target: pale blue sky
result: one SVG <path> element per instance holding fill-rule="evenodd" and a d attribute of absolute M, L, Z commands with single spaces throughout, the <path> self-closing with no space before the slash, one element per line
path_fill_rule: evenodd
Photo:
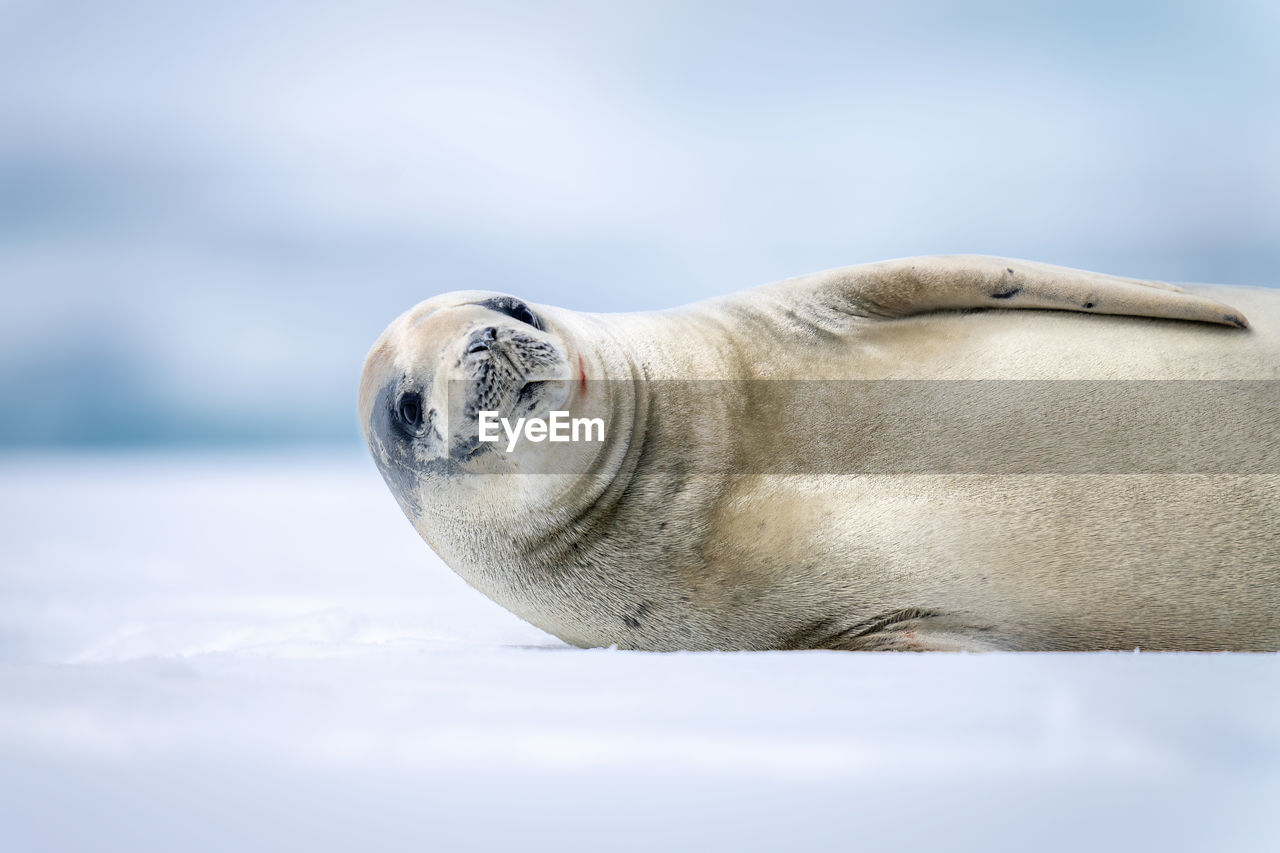
<path fill-rule="evenodd" d="M 913 254 L 978 251 L 1163 279 L 1276 285 L 1280 256 L 1280 19 L 1275 3 L 588 3 L 0 2 L 0 443 L 357 440 L 353 393 L 365 350 L 387 322 L 414 302 L 446 290 L 484 287 L 588 311 L 664 307 L 826 267 Z"/>

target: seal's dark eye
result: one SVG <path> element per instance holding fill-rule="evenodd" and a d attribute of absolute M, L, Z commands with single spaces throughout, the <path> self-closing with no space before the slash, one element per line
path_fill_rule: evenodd
<path fill-rule="evenodd" d="M 495 297 L 475 304 L 483 306 L 543 331 L 543 326 L 537 315 L 522 301 L 511 297 Z"/>
<path fill-rule="evenodd" d="M 397 405 L 397 412 L 402 422 L 411 428 L 415 429 L 420 425 L 422 416 L 421 399 L 419 394 L 410 392 L 401 396 Z"/>

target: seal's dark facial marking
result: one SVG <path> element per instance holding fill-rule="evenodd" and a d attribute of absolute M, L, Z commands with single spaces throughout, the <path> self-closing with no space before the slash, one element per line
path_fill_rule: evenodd
<path fill-rule="evenodd" d="M 542 331 L 544 327 L 539 317 L 522 301 L 513 297 L 504 296 L 490 298 L 474 304 L 485 307 Z"/>
<path fill-rule="evenodd" d="M 388 485 L 406 513 L 412 516 L 422 511 L 416 496 L 418 478 L 415 472 L 414 442 L 419 433 L 418 428 L 410 429 L 401 412 L 416 405 L 420 428 L 421 424 L 421 395 L 416 392 L 404 393 L 397 390 L 397 381 L 384 386 L 379 392 L 372 411 L 370 439 L 374 460 Z M 414 404 L 406 407 L 406 401 Z"/>
<path fill-rule="evenodd" d="M 1091 309 L 1095 306 L 1095 302 L 1090 301 L 1083 303 L 1082 307 L 1086 309 Z"/>
<path fill-rule="evenodd" d="M 1229 315 L 1224 315 L 1223 319 L 1224 321 L 1241 329 L 1245 329 L 1249 328 L 1248 323 L 1242 318 L 1236 315 L 1233 314 Z"/>
<path fill-rule="evenodd" d="M 996 291 L 991 294 L 992 298 L 997 299 L 1008 299 L 1020 293 L 1022 289 L 1020 286 L 1011 286 L 1013 287 L 1004 288 Z"/>

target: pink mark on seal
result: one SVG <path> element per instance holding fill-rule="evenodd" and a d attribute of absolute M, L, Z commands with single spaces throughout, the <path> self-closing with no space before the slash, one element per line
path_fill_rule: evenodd
<path fill-rule="evenodd" d="M 587 381 L 582 356 L 579 354 L 577 358 L 579 369 L 580 387 L 583 394 L 586 394 Z"/>

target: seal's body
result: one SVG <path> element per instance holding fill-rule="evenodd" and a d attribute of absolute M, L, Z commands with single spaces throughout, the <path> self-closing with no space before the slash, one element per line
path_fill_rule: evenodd
<path fill-rule="evenodd" d="M 1177 288 L 1022 262 L 966 257 L 914 259 L 826 272 L 671 311 L 628 315 L 584 315 L 487 293 L 448 294 L 417 306 L 394 323 L 371 352 L 362 382 L 360 411 L 373 456 L 413 524 L 453 569 L 501 605 L 572 644 L 647 649 L 1278 649 L 1280 645 L 1280 479 L 1271 469 L 1187 470 L 920 470 L 890 441 L 878 451 L 889 464 L 854 474 L 832 466 L 791 470 L 775 462 L 797 452 L 797 381 L 968 380 L 1257 380 L 1280 380 L 1280 293 L 1250 288 Z M 529 444 L 506 457 L 475 441 L 475 411 L 492 406 L 505 413 L 536 413 L 555 408 L 603 415 L 609 427 L 602 445 Z M 836 461 L 884 440 L 880 407 L 854 405 L 821 446 Z M 974 415 L 1012 451 L 1019 443 L 1017 413 L 996 408 Z M 1105 447 L 1119 428 L 1104 418 L 1088 437 Z M 746 391 L 716 393 L 706 380 Z"/>

